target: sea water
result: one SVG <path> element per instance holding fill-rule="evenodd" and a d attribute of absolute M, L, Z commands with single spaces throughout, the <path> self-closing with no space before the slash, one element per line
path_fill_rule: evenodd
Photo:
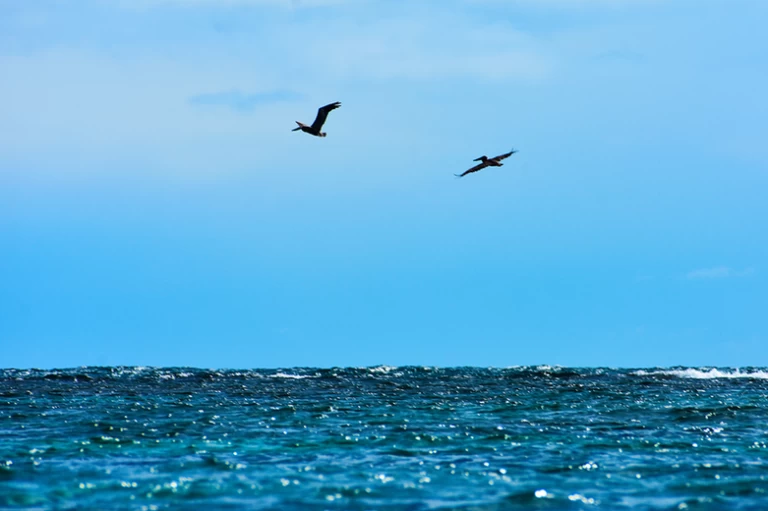
<path fill-rule="evenodd" d="M 768 372 L 761 368 L 585 369 L 543 367 L 501 369 L 402 367 L 258 370 L 206 370 L 183 368 L 99 367 L 58 370 L 0 370 L 0 509 L 183 510 L 339 509 L 406 510 L 451 509 L 639 509 L 768 509 Z"/>

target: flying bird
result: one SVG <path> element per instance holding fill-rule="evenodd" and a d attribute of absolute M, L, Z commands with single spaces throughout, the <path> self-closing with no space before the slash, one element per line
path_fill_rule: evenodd
<path fill-rule="evenodd" d="M 483 169 L 487 167 L 492 166 L 496 167 L 503 166 L 502 160 L 519 151 L 513 150 L 509 152 L 492 158 L 489 158 L 484 155 L 472 161 L 480 161 L 481 163 L 467 170 L 461 174 L 454 174 L 458 177 L 462 177 L 466 175 Z"/>
<path fill-rule="evenodd" d="M 341 106 L 341 102 L 335 102 L 319 108 L 315 119 L 311 126 L 309 126 L 297 121 L 298 127 L 291 131 L 302 131 L 309 134 L 320 137 L 326 137 L 326 133 L 320 131 L 327 118 L 329 112 Z"/>

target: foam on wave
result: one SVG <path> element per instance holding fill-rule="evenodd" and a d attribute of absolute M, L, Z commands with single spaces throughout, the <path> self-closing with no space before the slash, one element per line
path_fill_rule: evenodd
<path fill-rule="evenodd" d="M 370 373 L 389 374 L 389 373 L 398 369 L 397 367 L 384 365 L 370 367 L 364 368 Z"/>
<path fill-rule="evenodd" d="M 295 379 L 302 379 L 313 378 L 313 376 L 307 375 L 288 374 L 288 373 L 279 372 L 272 375 L 271 376 L 272 378 Z"/>
<path fill-rule="evenodd" d="M 746 371 L 742 372 L 740 369 L 724 370 L 713 368 L 685 368 L 681 369 L 653 370 L 653 371 L 640 370 L 636 371 L 633 374 L 640 376 L 652 376 L 659 375 L 674 376 L 682 378 L 695 379 L 715 379 L 719 378 L 730 379 L 742 378 L 753 379 L 768 379 L 768 372 L 762 370 Z"/>

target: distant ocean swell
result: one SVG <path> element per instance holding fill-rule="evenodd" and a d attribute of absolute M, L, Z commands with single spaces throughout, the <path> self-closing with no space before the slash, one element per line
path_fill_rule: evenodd
<path fill-rule="evenodd" d="M 655 368 L 647 369 L 585 368 L 574 368 L 544 365 L 534 366 L 515 366 L 504 368 L 486 368 L 468 367 L 444 368 L 413 366 L 397 367 L 381 366 L 350 368 L 306 368 L 237 370 L 227 369 L 221 370 L 190 368 L 166 368 L 135 366 L 101 367 L 88 367 L 46 370 L 40 369 L 0 369 L 0 380 L 37 378 L 56 379 L 75 379 L 78 375 L 85 380 L 96 378 L 138 378 L 143 377 L 165 379 L 188 378 L 201 379 L 218 377 L 283 378 L 293 379 L 374 375 L 392 375 L 397 376 L 423 374 L 450 375 L 495 374 L 507 377 L 552 376 L 558 377 L 577 376 L 585 377 L 598 376 L 671 376 L 698 379 L 733 378 L 768 379 L 768 369 L 753 367 L 744 368 L 688 367 Z"/>
<path fill-rule="evenodd" d="M 364 368 L 304 368 L 261 370 L 206 370 L 191 368 L 95 367 L 55 370 L 0 369 L 0 509 L 406 509 L 415 510 L 452 509 L 768 509 L 768 371 L 764 368 L 699 368 L 589 369 L 542 366 L 501 368 L 378 367 Z"/>

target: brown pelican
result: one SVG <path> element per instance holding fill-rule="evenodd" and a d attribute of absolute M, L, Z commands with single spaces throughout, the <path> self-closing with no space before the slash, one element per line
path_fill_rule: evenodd
<path fill-rule="evenodd" d="M 456 174 L 457 177 L 462 177 L 466 175 L 483 169 L 489 166 L 503 166 L 502 160 L 519 151 L 513 150 L 509 152 L 492 158 L 488 158 L 484 155 L 472 161 L 481 161 L 481 163 L 467 170 L 461 174 Z"/>
<path fill-rule="evenodd" d="M 320 131 L 327 118 L 329 112 L 341 106 L 341 102 L 335 102 L 319 108 L 315 119 L 311 126 L 309 126 L 297 121 L 298 127 L 291 131 L 302 131 L 309 134 L 320 137 L 326 137 L 326 133 Z"/>

